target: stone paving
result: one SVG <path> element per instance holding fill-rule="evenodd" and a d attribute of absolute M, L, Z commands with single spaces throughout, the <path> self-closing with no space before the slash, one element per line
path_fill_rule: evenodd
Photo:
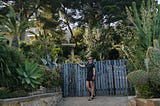
<path fill-rule="evenodd" d="M 63 98 L 63 100 L 59 106 L 129 106 L 127 105 L 128 103 L 129 97 L 125 96 L 127 97 L 116 97 L 112 96 L 114 97 L 110 96 L 109 97 L 105 96 L 96 96 L 95 99 L 91 100 L 93 101 L 88 101 L 88 97 L 71 97 Z"/>

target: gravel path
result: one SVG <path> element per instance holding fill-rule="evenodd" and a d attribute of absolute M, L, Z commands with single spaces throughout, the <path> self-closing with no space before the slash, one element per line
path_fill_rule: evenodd
<path fill-rule="evenodd" d="M 109 96 L 111 97 L 101 96 L 96 96 L 95 99 L 91 100 L 93 101 L 88 101 L 88 97 L 68 97 L 63 99 L 63 100 L 59 106 L 127 106 L 128 101 L 128 97 L 113 97 Z"/>

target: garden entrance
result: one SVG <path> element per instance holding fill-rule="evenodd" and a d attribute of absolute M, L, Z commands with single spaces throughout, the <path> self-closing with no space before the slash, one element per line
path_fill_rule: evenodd
<path fill-rule="evenodd" d="M 129 83 L 127 79 L 126 61 L 124 60 L 108 60 L 104 61 L 100 61 L 94 62 L 96 69 L 96 73 L 95 88 L 95 92 L 97 96 L 111 96 L 109 95 L 116 96 L 125 96 L 130 95 L 134 93 L 134 91 L 133 87 Z M 86 87 L 86 68 L 82 68 L 78 66 L 80 65 L 74 64 L 63 64 L 62 68 L 63 72 L 63 78 L 64 82 L 63 87 L 63 94 L 65 97 L 82 96 L 87 96 L 88 94 Z M 86 63 L 82 63 L 80 64 L 84 64 Z"/>

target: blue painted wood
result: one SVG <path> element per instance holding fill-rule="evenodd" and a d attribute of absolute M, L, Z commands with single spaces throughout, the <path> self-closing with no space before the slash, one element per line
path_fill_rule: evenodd
<path fill-rule="evenodd" d="M 105 72 L 106 76 L 106 95 L 109 95 L 109 68 L 108 70 L 109 67 L 107 63 L 107 61 L 105 61 L 104 66 L 105 71 L 106 73 Z"/>
<path fill-rule="evenodd" d="M 127 72 L 125 62 L 125 60 L 107 60 L 105 61 L 98 61 L 94 63 L 96 68 L 96 72 L 95 87 L 96 95 L 102 96 L 117 95 L 119 96 L 128 95 L 128 88 L 132 88 L 131 84 L 128 84 L 127 76 Z M 89 94 L 86 88 L 86 80 L 87 70 L 88 69 L 79 67 L 79 65 L 75 64 L 64 64 L 62 65 L 64 85 L 63 92 L 64 90 L 64 96 L 89 96 Z M 86 64 L 86 62 L 82 62 L 81 64 Z"/>
<path fill-rule="evenodd" d="M 96 85 L 97 83 L 97 89 L 96 87 L 97 91 L 97 95 L 101 95 L 100 90 L 101 92 L 100 83 L 100 73 L 99 64 L 97 62 L 96 69 L 96 73 L 97 71 L 96 76 L 97 76 L 96 80 L 97 78 L 96 83 L 97 81 Z"/>
<path fill-rule="evenodd" d="M 104 68 L 103 64 L 104 66 L 104 61 L 102 61 L 101 64 L 102 77 L 102 95 L 105 95 L 106 87 L 106 79 L 105 81 L 106 77 L 105 79 L 106 76 Z"/>

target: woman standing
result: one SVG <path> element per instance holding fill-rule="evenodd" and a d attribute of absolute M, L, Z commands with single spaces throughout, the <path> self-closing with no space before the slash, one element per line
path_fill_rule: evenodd
<path fill-rule="evenodd" d="M 94 95 L 94 87 L 95 73 L 95 65 L 93 63 L 93 58 L 92 57 L 88 57 L 87 61 L 88 59 L 88 63 L 84 65 L 77 63 L 80 67 L 86 67 L 87 69 L 87 73 L 86 86 L 90 94 L 91 94 L 89 99 L 87 100 L 91 101 L 93 99 Z"/>

